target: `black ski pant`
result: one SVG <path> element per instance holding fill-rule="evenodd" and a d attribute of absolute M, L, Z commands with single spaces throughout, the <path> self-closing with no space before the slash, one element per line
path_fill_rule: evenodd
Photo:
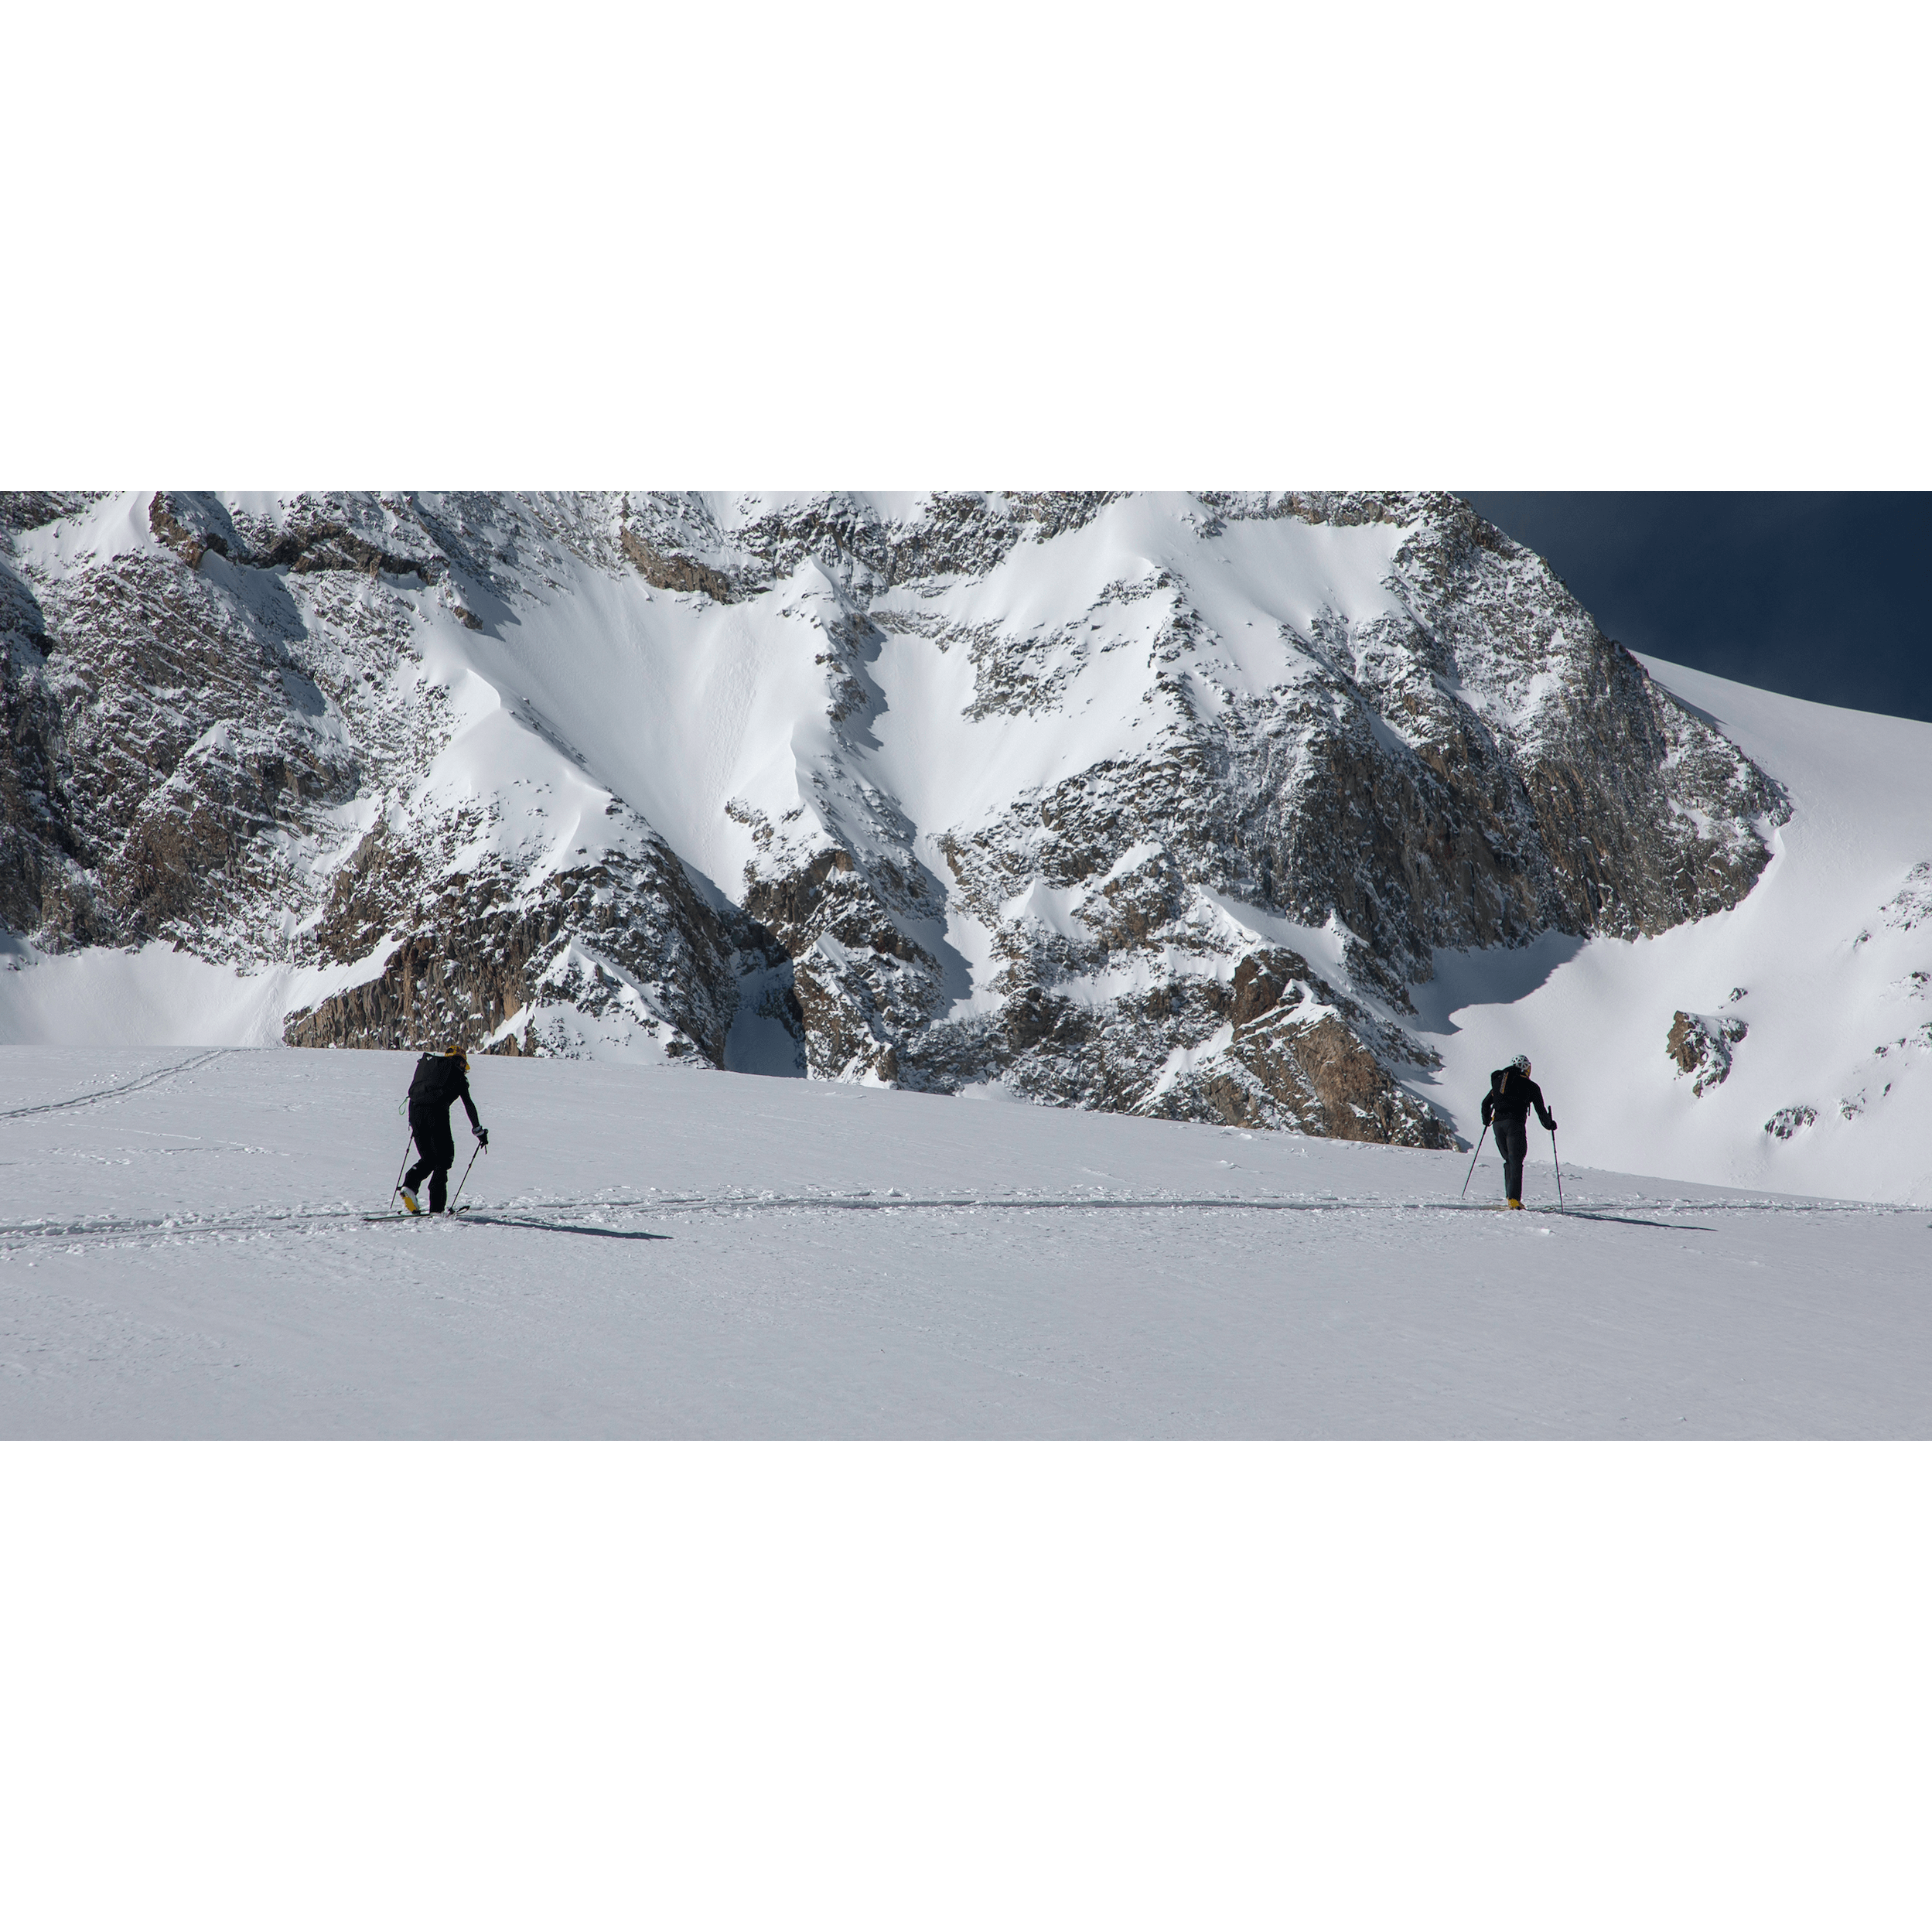
<path fill-rule="evenodd" d="M 1504 1161 L 1506 1199 L 1519 1201 L 1522 1196 L 1522 1176 L 1528 1145 L 1527 1117 L 1504 1117 L 1499 1115 L 1493 1122 L 1497 1145 Z"/>
<path fill-rule="evenodd" d="M 442 1110 L 411 1108 L 409 1118 L 412 1135 L 421 1158 L 406 1173 L 403 1185 L 414 1192 L 425 1176 L 430 1176 L 430 1209 L 432 1213 L 443 1212 L 446 1204 L 448 1173 L 454 1160 L 455 1146 L 446 1105 Z"/>

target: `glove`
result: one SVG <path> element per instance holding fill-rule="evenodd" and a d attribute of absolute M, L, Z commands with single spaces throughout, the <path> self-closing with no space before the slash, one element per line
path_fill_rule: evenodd
<path fill-rule="evenodd" d="M 489 1135 L 486 1129 L 480 1127 L 475 1130 L 476 1138 L 480 1145 L 486 1149 L 489 1144 Z"/>
<path fill-rule="evenodd" d="M 1548 1122 L 1548 1129 L 1553 1134 L 1558 1131 L 1558 1122 L 1553 1116 Z"/>

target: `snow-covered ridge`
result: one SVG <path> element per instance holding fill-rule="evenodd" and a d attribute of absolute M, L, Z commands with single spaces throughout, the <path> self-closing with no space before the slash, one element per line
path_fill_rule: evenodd
<path fill-rule="evenodd" d="M 150 1035 L 393 1046 L 460 1036 L 505 1050 L 647 1056 L 1432 1143 L 1475 1128 L 1463 1057 L 1473 1033 L 1441 995 L 1505 988 L 1529 957 L 1582 959 L 1706 930 L 1776 882 L 1790 774 L 1671 693 L 1600 632 L 1541 562 L 1445 497 L 142 493 L 7 500 L 5 698 L 15 754 L 0 849 L 0 919 L 19 936 L 0 1020 L 13 1038 L 100 1037 L 112 1013 L 56 989 L 138 981 Z M 1729 988 L 1673 988 L 1650 1053 L 1672 1094 L 1691 1092 L 1664 1044 L 1675 1014 L 1714 1015 Z M 1754 1013 L 1731 1073 L 1695 1097 L 1728 1113 L 1763 1036 Z M 1888 934 L 1879 906 L 1906 889 L 1903 865 L 1861 920 Z"/>

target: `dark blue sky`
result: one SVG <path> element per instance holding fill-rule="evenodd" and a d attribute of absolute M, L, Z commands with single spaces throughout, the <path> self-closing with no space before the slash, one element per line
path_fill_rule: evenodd
<path fill-rule="evenodd" d="M 1932 721 L 1932 615 L 1926 586 L 1932 560 L 1932 493 L 1465 492 L 1481 514 L 1544 556 L 1609 635 L 1631 648 L 1745 682 L 1806 698 Z"/>

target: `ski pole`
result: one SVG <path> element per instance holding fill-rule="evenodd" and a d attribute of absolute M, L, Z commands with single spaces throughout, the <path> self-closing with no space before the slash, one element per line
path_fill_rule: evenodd
<path fill-rule="evenodd" d="M 1560 1159 L 1558 1153 L 1556 1130 L 1552 1127 L 1551 1131 L 1553 1163 L 1555 1168 L 1555 1176 L 1559 1200 L 1559 1207 L 1562 1207 L 1563 1201 L 1561 1178 Z"/>
<path fill-rule="evenodd" d="M 482 1149 L 483 1144 L 480 1140 L 473 1150 L 469 1162 L 466 1166 L 455 1196 L 451 1200 L 447 1212 L 453 1213 L 456 1210 L 464 1186 L 477 1155 Z"/>
<path fill-rule="evenodd" d="M 392 1204 L 401 1186 L 404 1175 L 407 1169 L 410 1149 L 413 1139 L 413 1128 L 407 1136 L 395 1183 L 390 1200 Z"/>
<path fill-rule="evenodd" d="M 1486 1124 L 1476 1144 L 1468 1175 L 1466 1175 L 1461 1198 L 1466 1198 L 1468 1188 L 1484 1141 L 1487 1138 L 1490 1131 L 1489 1125 Z"/>

